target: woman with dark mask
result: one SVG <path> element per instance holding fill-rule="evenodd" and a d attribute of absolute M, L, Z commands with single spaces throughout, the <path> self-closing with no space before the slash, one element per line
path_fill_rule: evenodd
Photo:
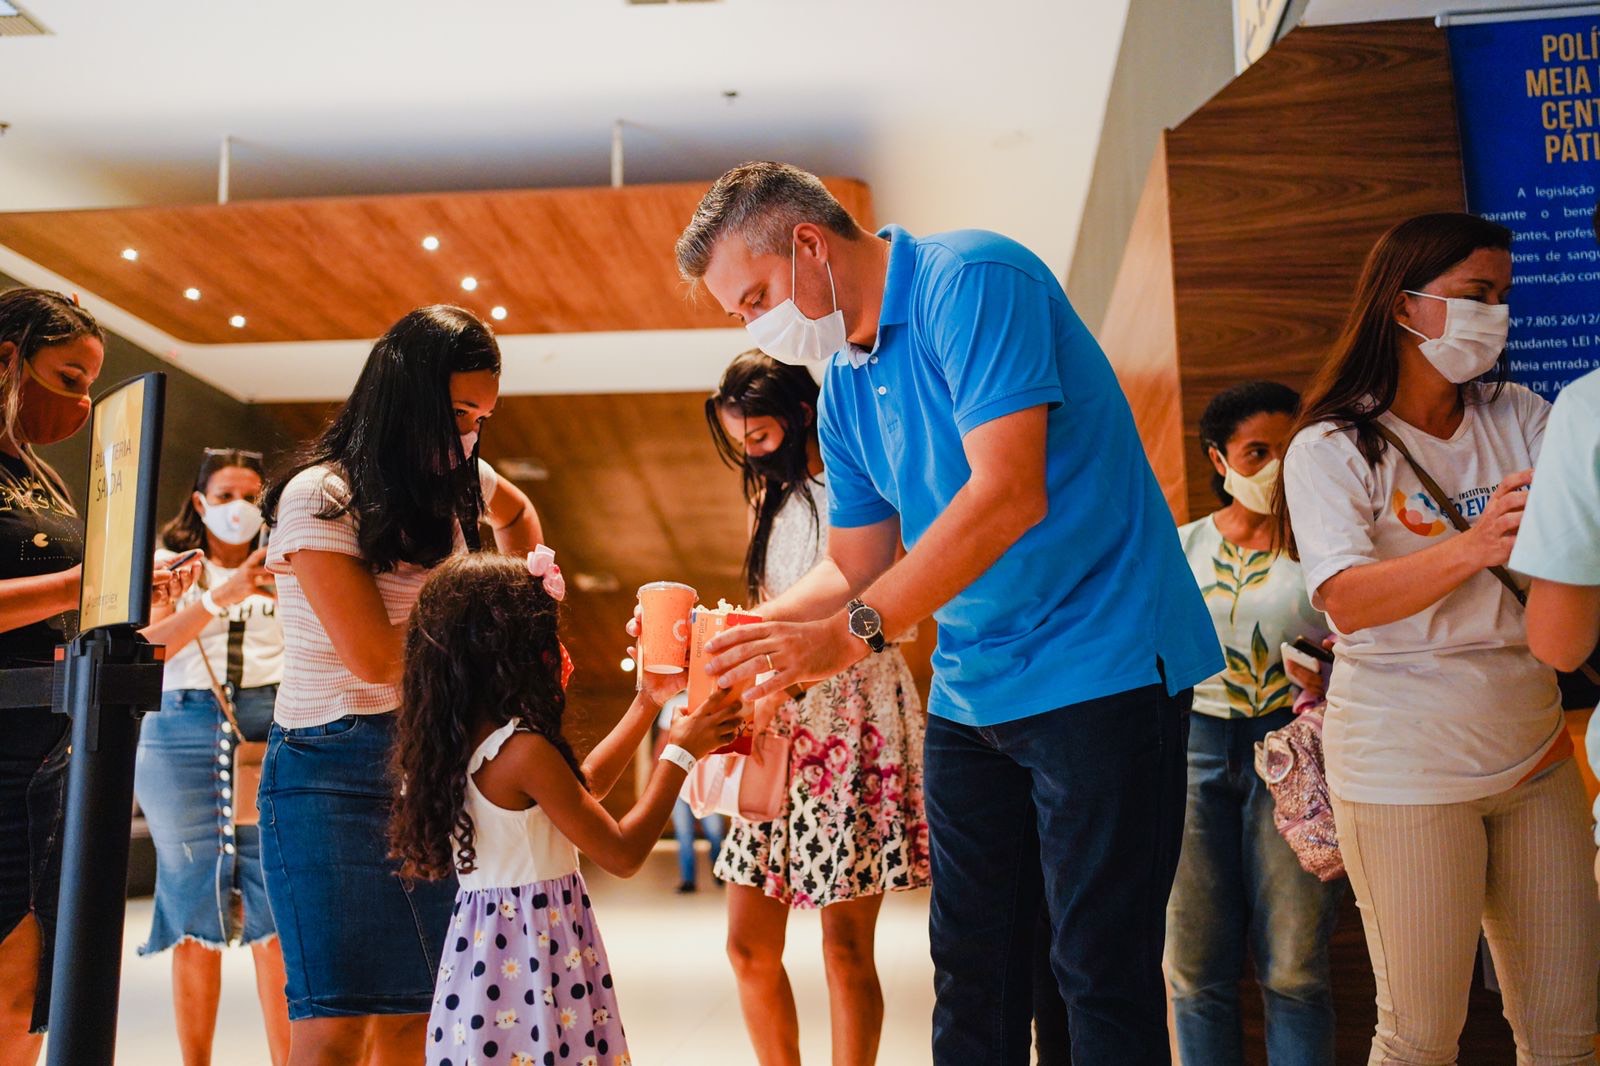
<path fill-rule="evenodd" d="M 0 671 L 51 664 L 56 646 L 75 636 L 83 551 L 82 527 L 65 484 L 35 448 L 67 440 L 85 425 L 91 409 L 88 393 L 104 363 L 104 336 L 91 314 L 59 293 L 21 287 L 0 294 Z M 0 709 L 0 1065 L 27 1066 L 37 1059 L 49 1010 L 49 988 L 59 878 L 70 720 L 43 707 Z M 188 587 L 200 569 L 197 561 L 175 575 L 162 568 L 155 570 L 151 598 L 158 607 Z"/>
<path fill-rule="evenodd" d="M 782 961 L 788 910 L 821 908 L 824 958 L 832 1017 L 833 1063 L 849 1066 L 875 1061 L 884 1007 L 873 959 L 874 931 L 884 892 L 924 887 L 930 882 L 922 791 L 923 716 L 915 685 L 901 652 L 890 647 L 757 719 L 759 727 L 790 738 L 789 786 L 778 818 L 758 824 L 734 817 L 714 872 L 729 885 L 729 955 L 735 971 L 746 1024 L 761 1066 L 799 1063 L 798 1024 L 793 994 Z M 750 603 L 777 596 L 811 569 L 827 550 L 827 491 L 816 431 L 818 387 L 807 370 L 752 351 L 735 358 L 705 409 L 712 436 L 725 462 L 741 471 L 753 522 L 744 568 Z"/>
<path fill-rule="evenodd" d="M 488 520 L 500 551 L 529 552 L 541 538 L 537 517 L 526 496 L 477 458 L 477 437 L 499 399 L 500 352 L 489 327 L 459 307 L 433 306 L 410 312 L 378 340 L 346 404 L 266 496 L 264 510 L 273 524 L 267 567 L 276 577 L 287 653 L 261 782 L 262 857 L 268 896 L 284 949 L 293 1066 L 415 1064 L 423 1055 L 425 1025 L 455 892 L 454 881 L 406 882 L 385 844 L 392 786 L 385 776 L 399 695 L 404 629 L 429 570 L 478 541 L 480 519 Z"/>

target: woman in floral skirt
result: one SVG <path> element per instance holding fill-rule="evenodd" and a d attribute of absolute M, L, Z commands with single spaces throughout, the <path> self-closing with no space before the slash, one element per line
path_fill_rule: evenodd
<path fill-rule="evenodd" d="M 782 963 L 788 910 L 821 907 L 824 957 L 831 1009 L 833 1061 L 837 1066 L 875 1061 L 884 1008 L 874 961 L 874 932 L 884 892 L 927 887 L 930 872 L 922 787 L 923 712 L 905 657 L 893 647 L 814 687 L 780 707 L 763 728 L 790 738 L 789 788 L 778 818 L 757 824 L 734 818 L 714 872 L 729 885 L 729 949 L 748 1030 L 761 1066 L 785 1066 L 799 1062 L 798 1023 L 793 993 Z M 724 459 L 740 470 L 754 519 L 744 570 L 752 601 L 776 597 L 804 575 L 827 552 L 827 489 L 816 432 L 818 386 L 807 371 L 752 351 L 734 359 L 706 410 L 713 437 Z"/>

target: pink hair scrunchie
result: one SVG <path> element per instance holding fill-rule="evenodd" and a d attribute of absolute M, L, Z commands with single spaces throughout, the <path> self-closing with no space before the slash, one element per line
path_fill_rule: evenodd
<path fill-rule="evenodd" d="M 555 552 L 550 548 L 540 543 L 527 557 L 527 569 L 532 576 L 542 579 L 543 586 L 548 594 L 559 602 L 564 600 L 566 589 L 565 583 L 559 567 L 555 562 Z"/>

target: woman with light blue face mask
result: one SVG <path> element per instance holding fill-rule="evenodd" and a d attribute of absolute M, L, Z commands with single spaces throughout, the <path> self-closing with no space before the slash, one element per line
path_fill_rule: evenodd
<path fill-rule="evenodd" d="M 161 711 L 143 723 L 137 759 L 136 792 L 158 854 L 153 925 L 140 955 L 172 951 L 172 981 L 180 1050 L 185 1065 L 211 1062 L 224 946 L 248 946 L 256 969 L 258 994 L 274 1064 L 286 1061 L 289 1036 L 282 953 L 264 888 L 257 826 L 235 824 L 236 743 L 265 740 L 283 670 L 284 633 L 277 617 L 274 581 L 264 567 L 259 500 L 263 486 L 262 454 L 234 449 L 206 449 L 193 490 L 178 513 L 162 530 L 163 558 L 197 549 L 205 551 L 203 577 L 176 604 L 153 608 L 149 638 L 168 647 Z M 217 698 L 217 689 L 231 702 L 232 722 Z"/>

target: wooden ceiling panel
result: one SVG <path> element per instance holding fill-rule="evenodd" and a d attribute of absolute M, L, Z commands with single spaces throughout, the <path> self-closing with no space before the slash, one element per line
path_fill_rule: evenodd
<path fill-rule="evenodd" d="M 725 327 L 728 321 L 709 299 L 692 300 L 675 269 L 671 247 L 708 186 L 697 182 L 612 188 L 530 190 L 239 202 L 233 204 L 0 214 L 0 242 L 186 343 L 273 342 L 373 338 L 413 307 L 442 302 L 460 304 L 486 317 L 495 305 L 508 309 L 499 332 L 528 334 Z M 826 184 L 863 225 L 872 225 L 871 193 L 855 179 L 825 178 Z M 441 242 L 436 252 L 424 250 L 420 241 L 431 234 Z M 479 282 L 475 291 L 463 291 L 460 282 L 469 275 Z M 191 286 L 202 292 L 197 302 L 182 295 Z M 138 251 L 136 262 L 121 258 L 125 247 Z M 245 316 L 243 329 L 228 324 L 235 314 Z"/>

